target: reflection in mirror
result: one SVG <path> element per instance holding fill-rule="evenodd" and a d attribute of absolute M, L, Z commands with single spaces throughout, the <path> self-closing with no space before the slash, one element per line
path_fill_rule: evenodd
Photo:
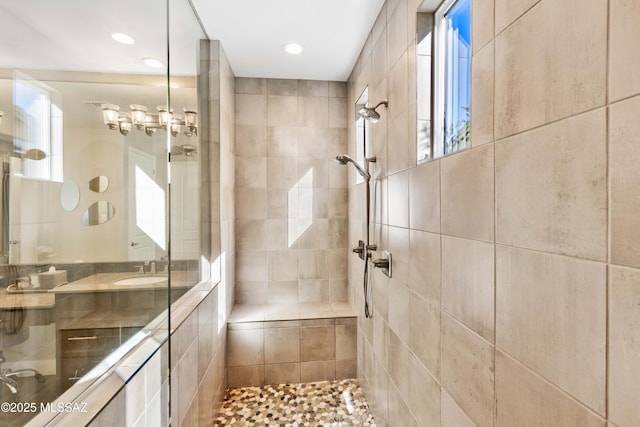
<path fill-rule="evenodd" d="M 99 225 L 105 223 L 114 217 L 115 213 L 115 208 L 110 202 L 104 201 L 99 201 L 94 203 L 87 209 L 83 215 L 82 220 L 82 224 L 88 226 Z"/>
<path fill-rule="evenodd" d="M 105 192 L 109 186 L 109 182 L 108 177 L 104 176 L 96 176 L 89 181 L 89 189 L 94 192 L 99 193 Z"/>
<path fill-rule="evenodd" d="M 76 209 L 77 205 L 78 206 L 80 195 L 79 187 L 75 181 L 71 180 L 66 180 L 63 184 L 60 191 L 60 203 L 64 210 L 70 212 Z"/>

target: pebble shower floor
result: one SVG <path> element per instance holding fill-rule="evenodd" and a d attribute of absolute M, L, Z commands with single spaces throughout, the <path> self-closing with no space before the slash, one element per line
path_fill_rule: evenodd
<path fill-rule="evenodd" d="M 342 427 L 361 426 L 375 427 L 375 422 L 357 380 L 346 380 L 274 385 L 261 387 L 248 387 L 229 390 L 218 417 L 215 421 L 215 426 L 259 427 L 264 426 L 293 427 Z"/>

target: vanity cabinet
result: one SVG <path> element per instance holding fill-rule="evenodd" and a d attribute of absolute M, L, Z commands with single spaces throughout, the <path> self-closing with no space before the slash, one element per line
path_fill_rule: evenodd
<path fill-rule="evenodd" d="M 58 359 L 61 383 L 65 389 L 69 387 L 94 367 L 102 360 L 142 328 L 142 326 L 120 326 L 119 327 L 97 328 L 60 329 L 58 335 L 58 347 L 60 351 Z"/>

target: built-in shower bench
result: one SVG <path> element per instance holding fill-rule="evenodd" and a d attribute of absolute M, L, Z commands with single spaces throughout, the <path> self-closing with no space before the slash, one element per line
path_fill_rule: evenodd
<path fill-rule="evenodd" d="M 251 304 L 240 304 L 235 306 L 228 321 L 227 349 L 228 371 L 228 387 L 233 388 L 240 387 L 353 378 L 357 376 L 357 355 L 356 351 L 357 329 L 356 315 L 348 302 L 334 302 L 332 303 L 304 303 L 255 305 Z"/>

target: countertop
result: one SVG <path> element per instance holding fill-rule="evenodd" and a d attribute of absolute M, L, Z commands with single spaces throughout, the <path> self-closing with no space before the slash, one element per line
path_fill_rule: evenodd
<path fill-rule="evenodd" d="M 16 308 L 39 309 L 49 309 L 54 307 L 55 303 L 55 295 L 47 292 L 35 293 L 10 293 L 5 290 L 7 289 L 0 289 L 0 310 L 14 309 Z"/>
<path fill-rule="evenodd" d="M 67 283 L 50 290 L 41 292 L 19 293 L 8 292 L 4 288 L 0 290 L 0 310 L 8 310 L 17 308 L 36 309 L 49 309 L 55 307 L 55 294 L 69 294 L 99 292 L 132 291 L 167 288 L 167 281 L 145 285 L 115 285 L 114 282 L 123 279 L 134 277 L 147 277 L 151 276 L 166 277 L 161 274 L 154 275 L 146 274 L 147 275 L 125 272 L 117 273 L 98 273 L 73 282 Z M 196 283 L 197 279 L 188 280 L 189 272 L 183 271 L 173 271 L 171 289 L 186 288 Z"/>
<path fill-rule="evenodd" d="M 98 273 L 81 279 L 76 281 L 57 286 L 56 288 L 49 290 L 49 293 L 58 294 L 101 292 L 128 291 L 163 289 L 167 288 L 167 280 L 158 283 L 143 285 L 116 285 L 114 282 L 124 279 L 136 277 L 167 277 L 166 275 L 160 274 L 141 274 L 126 272 L 120 272 L 118 273 Z M 188 272 L 184 271 L 172 271 L 172 289 L 177 288 L 186 288 L 196 283 L 197 280 L 188 281 Z"/>

